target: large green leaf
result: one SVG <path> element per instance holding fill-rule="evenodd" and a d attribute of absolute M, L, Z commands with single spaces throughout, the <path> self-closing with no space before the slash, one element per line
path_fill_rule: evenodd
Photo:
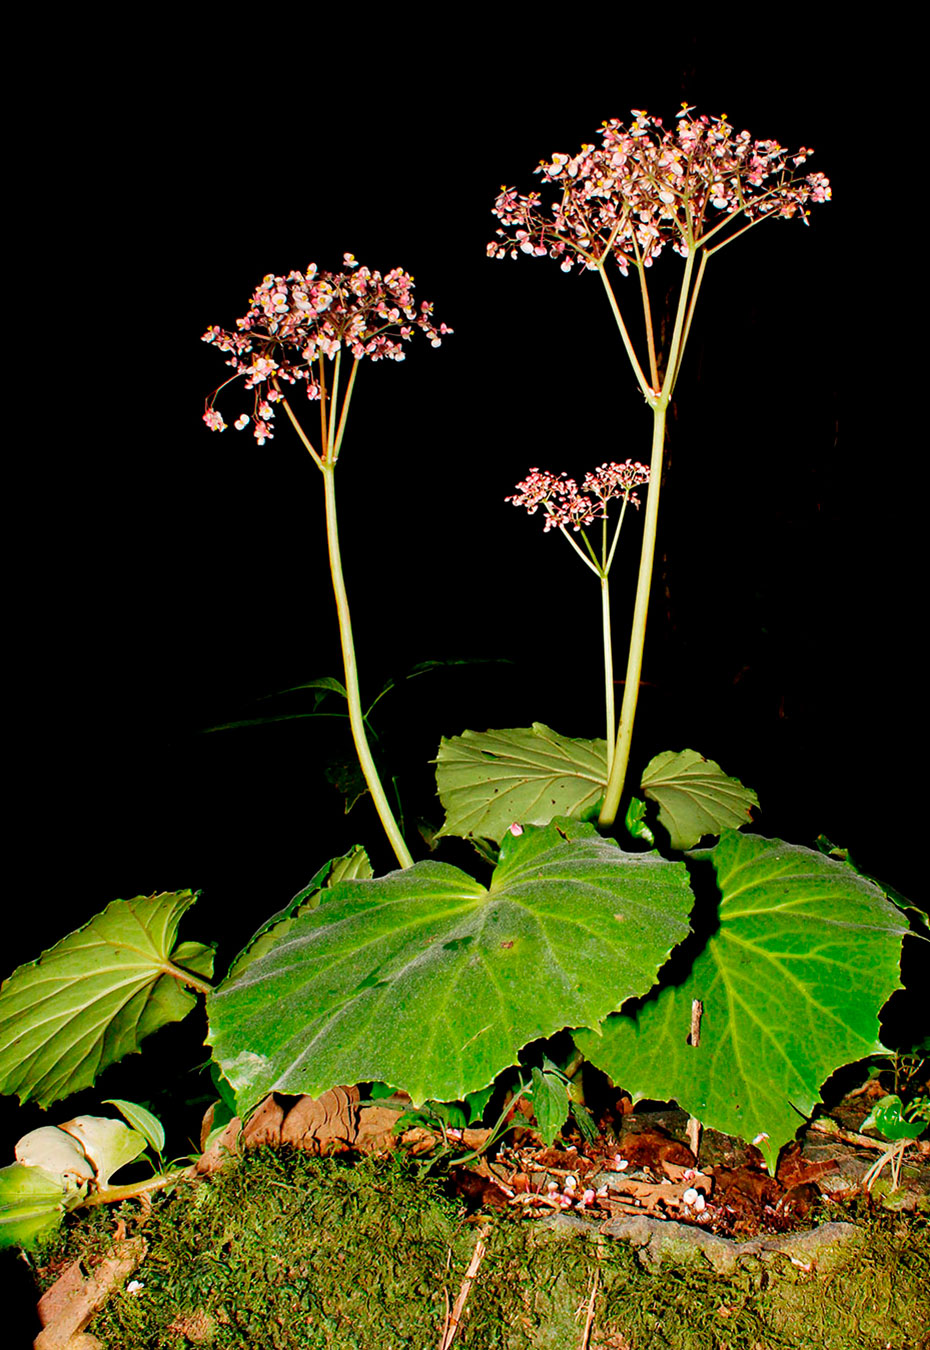
<path fill-rule="evenodd" d="M 659 804 L 659 821 L 668 831 L 672 848 L 680 850 L 691 848 L 705 835 L 719 835 L 723 829 L 747 824 L 751 820 L 752 808 L 759 805 L 757 794 L 737 780 L 726 775 L 718 765 L 692 750 L 663 752 L 652 759 L 642 775 L 641 785 L 647 795 Z"/>
<path fill-rule="evenodd" d="M 571 1025 L 595 1025 L 630 996 L 647 991 L 671 948 L 686 935 L 693 898 L 685 866 L 650 854 L 629 854 L 585 824 L 567 819 L 506 839 L 489 889 L 451 865 L 427 861 L 377 879 L 346 881 L 324 892 L 319 906 L 296 917 L 278 943 L 223 984 L 208 999 L 209 1042 L 244 1111 L 272 1090 L 316 1096 L 336 1084 L 376 1080 L 407 1090 L 415 1102 L 456 1100 L 486 1085 L 516 1058 L 522 1046 Z"/>
<path fill-rule="evenodd" d="M 500 842 L 514 821 L 542 825 L 559 816 L 590 817 L 600 803 L 607 779 L 607 742 L 564 738 L 539 722 L 528 728 L 508 729 L 479 733 L 466 730 L 461 737 L 442 738 L 437 759 L 437 787 L 447 817 L 438 835 L 475 836 Z"/>
<path fill-rule="evenodd" d="M 331 859 L 322 865 L 307 884 L 285 906 L 262 925 L 231 964 L 227 972 L 227 979 L 238 974 L 251 962 L 261 956 L 285 936 L 294 922 L 294 916 L 318 906 L 323 889 L 346 879 L 369 878 L 374 874 L 366 852 L 362 845 L 356 845 L 345 854 Z"/>
<path fill-rule="evenodd" d="M 727 832 L 716 847 L 701 855 L 713 860 L 721 893 L 720 924 L 683 984 L 665 988 L 635 1016 L 610 1017 L 599 1036 L 580 1031 L 575 1038 L 583 1053 L 636 1097 L 673 1099 L 709 1127 L 751 1140 L 757 1137 L 771 1169 L 779 1152 L 818 1102 L 821 1085 L 837 1068 L 880 1051 L 878 1013 L 899 982 L 900 948 L 907 926 L 879 889 L 846 864 L 782 841 Z M 698 1045 L 688 1043 L 693 999 L 703 1003 Z"/>
<path fill-rule="evenodd" d="M 174 946 L 179 919 L 197 897 L 186 890 L 112 902 L 105 910 L 30 963 L 19 967 L 0 988 L 0 1093 L 17 1093 L 23 1103 L 34 1097 L 42 1107 L 89 1086 L 103 1069 L 139 1048 L 141 1041 L 163 1024 L 181 1020 L 195 1004 L 195 997 L 185 985 L 186 980 L 201 988 L 212 970 L 213 949 L 190 941 Z"/>
<path fill-rule="evenodd" d="M 68 1187 L 61 1175 L 46 1172 L 40 1167 L 15 1163 L 0 1170 L 0 1250 L 14 1245 L 31 1250 L 53 1235 L 63 1220 Z"/>

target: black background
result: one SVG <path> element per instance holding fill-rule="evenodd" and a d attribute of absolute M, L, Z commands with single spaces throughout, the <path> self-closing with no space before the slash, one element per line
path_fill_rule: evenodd
<path fill-rule="evenodd" d="M 917 198 L 924 175 L 905 32 L 858 31 L 787 12 L 701 11 L 688 27 L 671 11 L 494 15 L 480 9 L 370 14 L 348 9 L 332 23 L 286 8 L 131 11 L 116 21 L 28 14 L 10 41 L 6 381 L 8 572 L 7 900 L 0 975 L 31 958 L 115 898 L 189 886 L 203 892 L 181 935 L 220 943 L 218 966 L 327 859 L 363 839 L 379 871 L 394 864 L 367 802 L 347 818 L 321 764 L 343 746 L 336 724 L 288 723 L 269 730 L 203 735 L 203 727 L 255 712 L 254 698 L 340 668 L 317 473 L 287 428 L 261 450 L 247 433 L 211 434 L 202 423 L 203 400 L 227 372 L 200 333 L 235 321 L 262 275 L 309 265 L 338 270 L 345 250 L 373 268 L 405 267 L 455 333 L 438 351 L 414 341 L 406 363 L 362 366 L 337 485 L 364 694 L 427 658 L 506 657 L 513 664 L 460 668 L 407 685 L 384 702 L 382 729 L 400 767 L 410 815 L 440 818 L 428 763 L 442 734 L 544 721 L 566 735 L 601 735 L 598 587 L 565 545 L 503 500 L 532 464 L 579 475 L 606 459 L 647 458 L 650 424 L 595 277 L 564 276 L 549 260 L 488 261 L 491 205 L 502 183 L 529 189 L 539 160 L 594 139 L 601 121 L 642 107 L 670 121 L 683 100 L 789 146 L 811 145 L 835 192 L 810 223 L 767 223 L 711 261 L 672 417 L 634 766 L 665 748 L 695 747 L 760 792 L 760 831 L 808 843 L 821 831 L 851 848 L 863 866 L 923 904 L 925 579 L 919 366 Z M 176 1070 L 205 1056 L 200 1012 L 50 1116 L 95 1110 L 107 1095 L 152 1101 L 169 1118 L 174 1153 L 197 1128 Z M 632 519 L 612 576 L 618 648 L 630 610 L 640 524 Z M 44 1117 L 7 1099 L 0 1114 L 4 1150 Z M 658 296 L 679 266 L 670 254 L 653 273 Z M 635 312 L 634 279 L 616 284 L 627 313 Z M 901 1024 L 915 1028 L 923 1007 L 915 991 Z M 221 404 L 229 424 L 245 405 L 231 392 Z"/>
<path fill-rule="evenodd" d="M 301 16 L 260 35 L 151 28 L 117 51 L 77 27 L 38 84 L 43 119 L 31 122 L 13 159 L 20 240 L 13 282 L 22 282 L 6 418 L 11 447 L 10 708 L 9 894 L 4 974 L 119 897 L 190 886 L 203 892 L 181 935 L 221 943 L 219 965 L 328 858 L 364 840 L 379 871 L 394 864 L 367 802 L 347 818 L 320 765 L 338 733 L 320 723 L 203 735 L 205 726 L 257 712 L 254 698 L 340 669 L 337 625 L 326 564 L 320 476 L 285 424 L 263 449 L 230 425 L 249 399 L 232 388 L 219 401 L 231 429 L 220 437 L 202 425 L 203 400 L 227 373 L 218 354 L 198 340 L 210 322 L 231 327 L 263 275 L 310 264 L 337 270 L 347 249 L 372 268 L 405 267 L 455 333 L 436 351 L 417 335 L 405 363 L 362 364 L 338 478 L 343 540 L 364 693 L 374 696 L 386 676 L 431 658 L 499 657 L 513 664 L 457 669 L 407 685 L 384 702 L 384 730 L 401 764 L 412 813 L 441 819 L 428 764 L 443 734 L 544 721 L 566 735 L 602 735 L 598 586 L 566 545 L 503 501 L 531 465 L 580 475 L 607 459 L 648 459 L 650 426 L 596 276 L 563 275 L 550 260 L 488 261 L 493 199 L 503 183 L 529 190 L 537 162 L 594 138 L 601 120 L 641 107 L 670 121 L 683 100 L 789 146 L 811 145 L 835 192 L 810 222 L 768 222 L 710 262 L 673 412 L 634 766 L 665 748 L 695 747 L 760 792 L 759 830 L 809 843 L 821 830 L 921 904 L 923 554 L 916 471 L 920 430 L 905 394 L 916 326 L 904 231 L 892 208 L 909 170 L 887 107 L 895 78 L 864 39 L 840 58 L 833 33 L 794 29 L 767 37 L 653 34 L 652 57 L 625 30 L 588 34 L 458 30 L 455 40 L 397 28 L 328 34 Z M 613 575 L 619 679 L 639 542 L 639 520 L 630 520 Z M 681 265 L 669 252 L 654 269 L 656 302 Z M 635 278 L 616 280 L 622 306 L 636 315 Z"/>

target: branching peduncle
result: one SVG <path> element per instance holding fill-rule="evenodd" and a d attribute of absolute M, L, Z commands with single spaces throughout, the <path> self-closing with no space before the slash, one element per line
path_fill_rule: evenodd
<path fill-rule="evenodd" d="M 602 570 L 598 565 L 594 554 L 586 537 L 583 537 L 588 549 L 590 556 L 586 556 L 564 525 L 560 525 L 560 531 L 570 545 L 578 555 L 583 563 L 599 577 L 602 575 Z"/>
<path fill-rule="evenodd" d="M 597 270 L 603 284 L 628 357 L 643 394 L 649 400 L 653 393 L 647 381 L 640 365 L 618 306 L 615 295 L 605 271 L 604 259 L 602 257 L 597 264 Z"/>

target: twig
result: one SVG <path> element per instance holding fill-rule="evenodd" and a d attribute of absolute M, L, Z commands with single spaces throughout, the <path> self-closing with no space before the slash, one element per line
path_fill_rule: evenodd
<path fill-rule="evenodd" d="M 701 1024 L 704 1010 L 702 1000 L 692 999 L 691 1012 L 690 1031 L 687 1039 L 689 1044 L 695 1048 L 700 1045 L 701 1031 Z M 698 1158 L 701 1130 L 701 1123 L 699 1119 L 690 1114 L 687 1126 L 687 1136 L 690 1149 L 696 1161 Z"/>
<path fill-rule="evenodd" d="M 828 1117 L 821 1121 L 812 1121 L 807 1129 L 839 1139 L 842 1142 L 867 1148 L 878 1151 L 885 1151 L 888 1146 L 887 1141 L 877 1139 L 855 1132 L 847 1130 L 834 1122 L 832 1118 Z"/>
<path fill-rule="evenodd" d="M 591 1332 L 593 1326 L 594 1318 L 595 1299 L 599 1282 L 599 1271 L 595 1269 L 590 1296 L 588 1301 L 587 1312 L 584 1330 L 579 1350 L 588 1350 Z"/>
<path fill-rule="evenodd" d="M 687 1125 L 687 1136 L 690 1149 L 696 1161 L 698 1158 L 702 1125 L 700 1120 L 694 1116 L 690 1116 Z"/>
<path fill-rule="evenodd" d="M 696 999 L 692 1000 L 690 1032 L 688 1039 L 689 1044 L 693 1047 L 699 1046 L 700 1042 L 701 1023 L 703 1014 L 703 1001 Z"/>
<path fill-rule="evenodd" d="M 469 1266 L 463 1278 L 460 1290 L 450 1315 L 447 1316 L 438 1350 L 448 1350 L 451 1346 L 462 1316 L 469 1293 L 486 1249 L 485 1240 L 490 1230 L 484 1226 L 479 1233 Z"/>

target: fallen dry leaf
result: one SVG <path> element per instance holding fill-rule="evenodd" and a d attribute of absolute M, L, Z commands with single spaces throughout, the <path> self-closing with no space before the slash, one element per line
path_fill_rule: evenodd
<path fill-rule="evenodd" d="M 189 1171 L 192 1178 L 214 1175 L 225 1163 L 230 1155 L 238 1154 L 238 1142 L 242 1127 L 241 1119 L 236 1115 L 227 1125 L 208 1150 L 204 1151 Z"/>
<path fill-rule="evenodd" d="M 437 1146 L 438 1138 L 432 1131 L 423 1127 L 415 1127 L 405 1131 L 400 1135 L 399 1142 L 405 1150 L 415 1156 L 430 1152 Z"/>
<path fill-rule="evenodd" d="M 791 1188 L 780 1198 L 775 1210 L 780 1214 L 792 1213 L 799 1218 L 804 1218 L 818 1198 L 820 1193 L 816 1185 L 812 1183 L 802 1183 Z"/>
<path fill-rule="evenodd" d="M 396 1146 L 397 1140 L 393 1130 L 398 1118 L 398 1112 L 388 1107 L 376 1104 L 363 1106 L 359 1109 L 357 1131 L 355 1147 L 361 1152 L 377 1154 L 390 1151 Z"/>
<path fill-rule="evenodd" d="M 785 1149 L 780 1159 L 776 1174 L 777 1180 L 788 1192 L 796 1187 L 808 1184 L 824 1174 L 838 1169 L 839 1164 L 836 1158 L 813 1163 L 806 1160 L 799 1145 L 795 1144 Z"/>
<path fill-rule="evenodd" d="M 760 1169 L 744 1166 L 735 1168 L 715 1167 L 708 1169 L 714 1177 L 717 1190 L 726 1192 L 730 1201 L 734 1192 L 738 1192 L 757 1205 L 775 1205 L 781 1197 L 783 1190 L 779 1182 Z"/>
<path fill-rule="evenodd" d="M 344 1151 L 354 1145 L 358 1134 L 358 1104 L 360 1095 L 357 1087 L 335 1087 L 323 1092 L 318 1099 L 304 1095 L 286 1112 L 280 1131 L 279 1141 L 318 1155 Z"/>
<path fill-rule="evenodd" d="M 624 1131 L 615 1151 L 632 1165 L 639 1166 L 657 1167 L 665 1161 L 685 1167 L 694 1167 L 696 1161 L 690 1148 L 658 1129 L 647 1129 L 639 1131 Z"/>
<path fill-rule="evenodd" d="M 582 1176 L 597 1166 L 593 1160 L 575 1150 L 561 1150 L 553 1148 L 545 1148 L 535 1151 L 523 1150 L 521 1156 L 532 1161 L 533 1170 L 543 1170 L 555 1173 L 571 1173 Z"/>
<path fill-rule="evenodd" d="M 503 1210 L 509 1208 L 510 1200 L 495 1181 L 479 1175 L 475 1172 L 465 1168 L 455 1168 L 452 1174 L 452 1182 L 454 1189 L 454 1194 L 464 1200 L 471 1208 L 490 1207 Z"/>
<path fill-rule="evenodd" d="M 257 1147 L 263 1145 L 274 1145 L 280 1143 L 281 1133 L 285 1111 L 275 1094 L 270 1094 L 258 1106 L 244 1125 L 241 1136 L 241 1147 Z"/>

